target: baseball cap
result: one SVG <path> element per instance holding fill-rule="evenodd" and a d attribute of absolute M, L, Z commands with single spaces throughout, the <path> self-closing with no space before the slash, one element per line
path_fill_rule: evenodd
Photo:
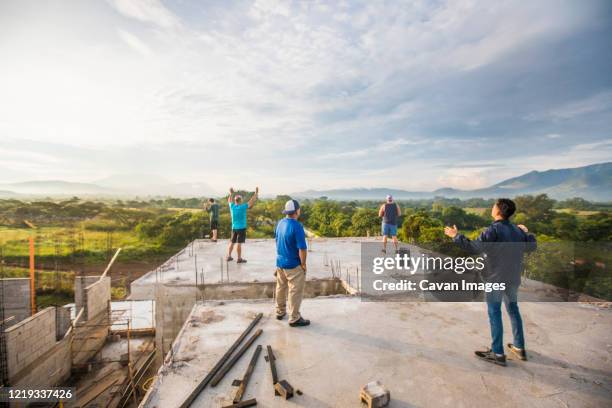
<path fill-rule="evenodd" d="M 288 200 L 285 204 L 285 207 L 282 213 L 288 215 L 292 215 L 300 208 L 299 203 L 297 200 L 291 199 L 292 200 Z"/>
<path fill-rule="evenodd" d="M 393 201 L 393 199 L 392 195 L 387 195 L 386 198 L 387 201 L 389 202 Z"/>

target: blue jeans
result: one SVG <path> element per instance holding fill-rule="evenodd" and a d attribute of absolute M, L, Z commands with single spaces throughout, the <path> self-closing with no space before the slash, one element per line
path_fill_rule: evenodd
<path fill-rule="evenodd" d="M 505 304 L 507 312 L 510 318 L 513 336 L 513 346 L 524 349 L 524 336 L 522 320 L 518 306 L 517 299 L 518 286 L 506 286 L 505 291 L 494 291 L 486 293 L 486 300 L 488 308 L 488 313 L 491 330 L 492 342 L 491 348 L 494 353 L 499 354 L 504 354 L 503 339 L 503 326 L 501 312 L 501 305 L 502 299 Z"/>

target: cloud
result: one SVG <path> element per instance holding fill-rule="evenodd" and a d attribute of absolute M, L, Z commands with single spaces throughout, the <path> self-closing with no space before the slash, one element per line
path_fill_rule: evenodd
<path fill-rule="evenodd" d="M 125 16 L 131 18 L 144 22 L 153 24 L 165 29 L 171 29 L 180 27 L 181 25 L 179 18 L 165 7 L 160 0 L 108 0 L 111 5 L 120 13 Z"/>
<path fill-rule="evenodd" d="M 257 18 L 262 18 L 266 16 L 273 15 L 277 15 L 287 17 L 289 16 L 291 2 L 287 1 L 279 0 L 256 0 L 253 4 L 250 11 L 251 15 Z"/>
<path fill-rule="evenodd" d="M 612 90 L 607 90 L 609 91 L 600 92 L 581 99 L 564 103 L 546 112 L 543 116 L 551 119 L 560 121 L 572 119 L 581 116 L 599 112 L 612 111 Z"/>
<path fill-rule="evenodd" d="M 438 177 L 437 181 L 440 185 L 453 188 L 467 190 L 481 188 L 485 187 L 489 185 L 489 179 L 483 171 L 475 169 L 465 168 L 456 168 L 447 171 Z"/>
<path fill-rule="evenodd" d="M 137 52 L 145 56 L 150 56 L 152 53 L 151 49 L 146 45 L 143 41 L 133 34 L 121 29 L 117 29 L 118 34 L 123 41 L 130 47 Z"/>
<path fill-rule="evenodd" d="M 420 140 L 409 140 L 402 138 L 398 138 L 385 141 L 379 141 L 371 146 L 362 149 L 348 150 L 327 153 L 317 157 L 321 160 L 332 160 L 352 158 L 361 158 L 366 157 L 375 160 L 382 158 L 386 155 L 390 154 L 394 155 L 399 153 L 401 148 L 405 146 L 413 146 L 422 144 L 427 142 Z"/>
<path fill-rule="evenodd" d="M 0 67 L 0 112 L 0 136 L 77 147 L 82 150 L 59 149 L 60 162 L 49 173 L 106 176 L 108 161 L 123 172 L 155 172 L 185 181 L 205 177 L 219 189 L 236 180 L 263 178 L 272 188 L 297 190 L 288 174 L 301 173 L 304 188 L 352 184 L 377 185 L 386 172 L 385 185 L 408 188 L 489 183 L 535 167 L 567 165 L 601 158 L 603 153 L 576 146 L 600 143 L 609 136 L 611 99 L 609 43 L 612 33 L 603 2 L 572 4 L 545 0 L 517 6 L 515 2 L 466 1 L 354 2 L 228 1 L 222 2 L 111 0 L 95 7 L 61 7 L 52 2 L 35 8 L 16 1 L 11 9 L 22 14 L 0 13 L 0 38 L 0 52 L 8 57 Z M 94 155 L 106 160 L 74 160 L 73 155 Z M 6 21 L 29 21 L 28 30 L 16 23 L 1 24 Z M 460 176 L 447 167 L 467 169 Z M 45 150 L 32 142 L 32 152 Z"/>

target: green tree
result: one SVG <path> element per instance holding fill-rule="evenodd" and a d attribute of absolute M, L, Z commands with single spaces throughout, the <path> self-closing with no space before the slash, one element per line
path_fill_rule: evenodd
<path fill-rule="evenodd" d="M 517 207 L 517 212 L 521 212 L 525 214 L 530 222 L 548 222 L 552 218 L 554 201 L 545 194 L 541 194 L 536 196 L 529 195 L 519 196 L 514 199 Z"/>
<path fill-rule="evenodd" d="M 380 228 L 381 221 L 379 217 L 376 209 L 368 208 L 359 208 L 354 213 L 351 219 L 351 235 L 358 236 L 377 235 Z"/>
<path fill-rule="evenodd" d="M 309 209 L 307 228 L 308 227 L 318 233 L 319 235 L 331 237 L 336 235 L 338 226 L 338 222 L 336 225 L 332 225 L 341 212 L 340 206 L 337 202 L 324 200 L 317 200 Z"/>
<path fill-rule="evenodd" d="M 559 213 L 554 215 L 554 217 L 552 221 L 552 225 L 554 229 L 554 235 L 562 239 L 568 240 L 572 240 L 576 239 L 578 222 L 576 216 L 566 213 Z"/>
<path fill-rule="evenodd" d="M 402 234 L 401 234 L 400 238 L 413 242 L 418 242 L 421 238 L 421 232 L 427 228 L 435 227 L 442 228 L 443 224 L 440 220 L 433 218 L 424 210 L 420 210 L 410 215 L 404 219 L 401 229 Z"/>
<path fill-rule="evenodd" d="M 612 241 L 612 214 L 608 213 L 601 213 L 586 217 L 579 223 L 576 238 L 580 241 Z"/>

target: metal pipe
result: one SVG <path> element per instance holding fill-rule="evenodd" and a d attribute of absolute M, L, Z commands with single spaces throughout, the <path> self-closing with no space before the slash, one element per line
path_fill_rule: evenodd
<path fill-rule="evenodd" d="M 205 377 L 189 395 L 186 399 L 180 406 L 180 408 L 188 408 L 212 379 L 231 355 L 244 339 L 263 317 L 263 313 L 259 313 L 240 336 L 236 340 Z"/>
<path fill-rule="evenodd" d="M 258 345 L 249 364 L 238 389 L 235 396 L 233 400 L 234 404 L 235 404 L 241 401 L 251 377 L 260 354 L 262 349 L 262 345 Z"/>
<path fill-rule="evenodd" d="M 211 382 L 211 386 L 214 387 L 219 383 L 241 357 L 249 348 L 254 342 L 262 333 L 262 329 L 258 329 L 247 341 L 236 354 L 232 358 L 216 375 Z"/>
<path fill-rule="evenodd" d="M 270 345 L 267 345 L 267 353 L 268 361 L 270 365 L 271 369 L 273 386 L 275 386 L 278 381 L 277 368 L 276 370 L 275 358 Z"/>

